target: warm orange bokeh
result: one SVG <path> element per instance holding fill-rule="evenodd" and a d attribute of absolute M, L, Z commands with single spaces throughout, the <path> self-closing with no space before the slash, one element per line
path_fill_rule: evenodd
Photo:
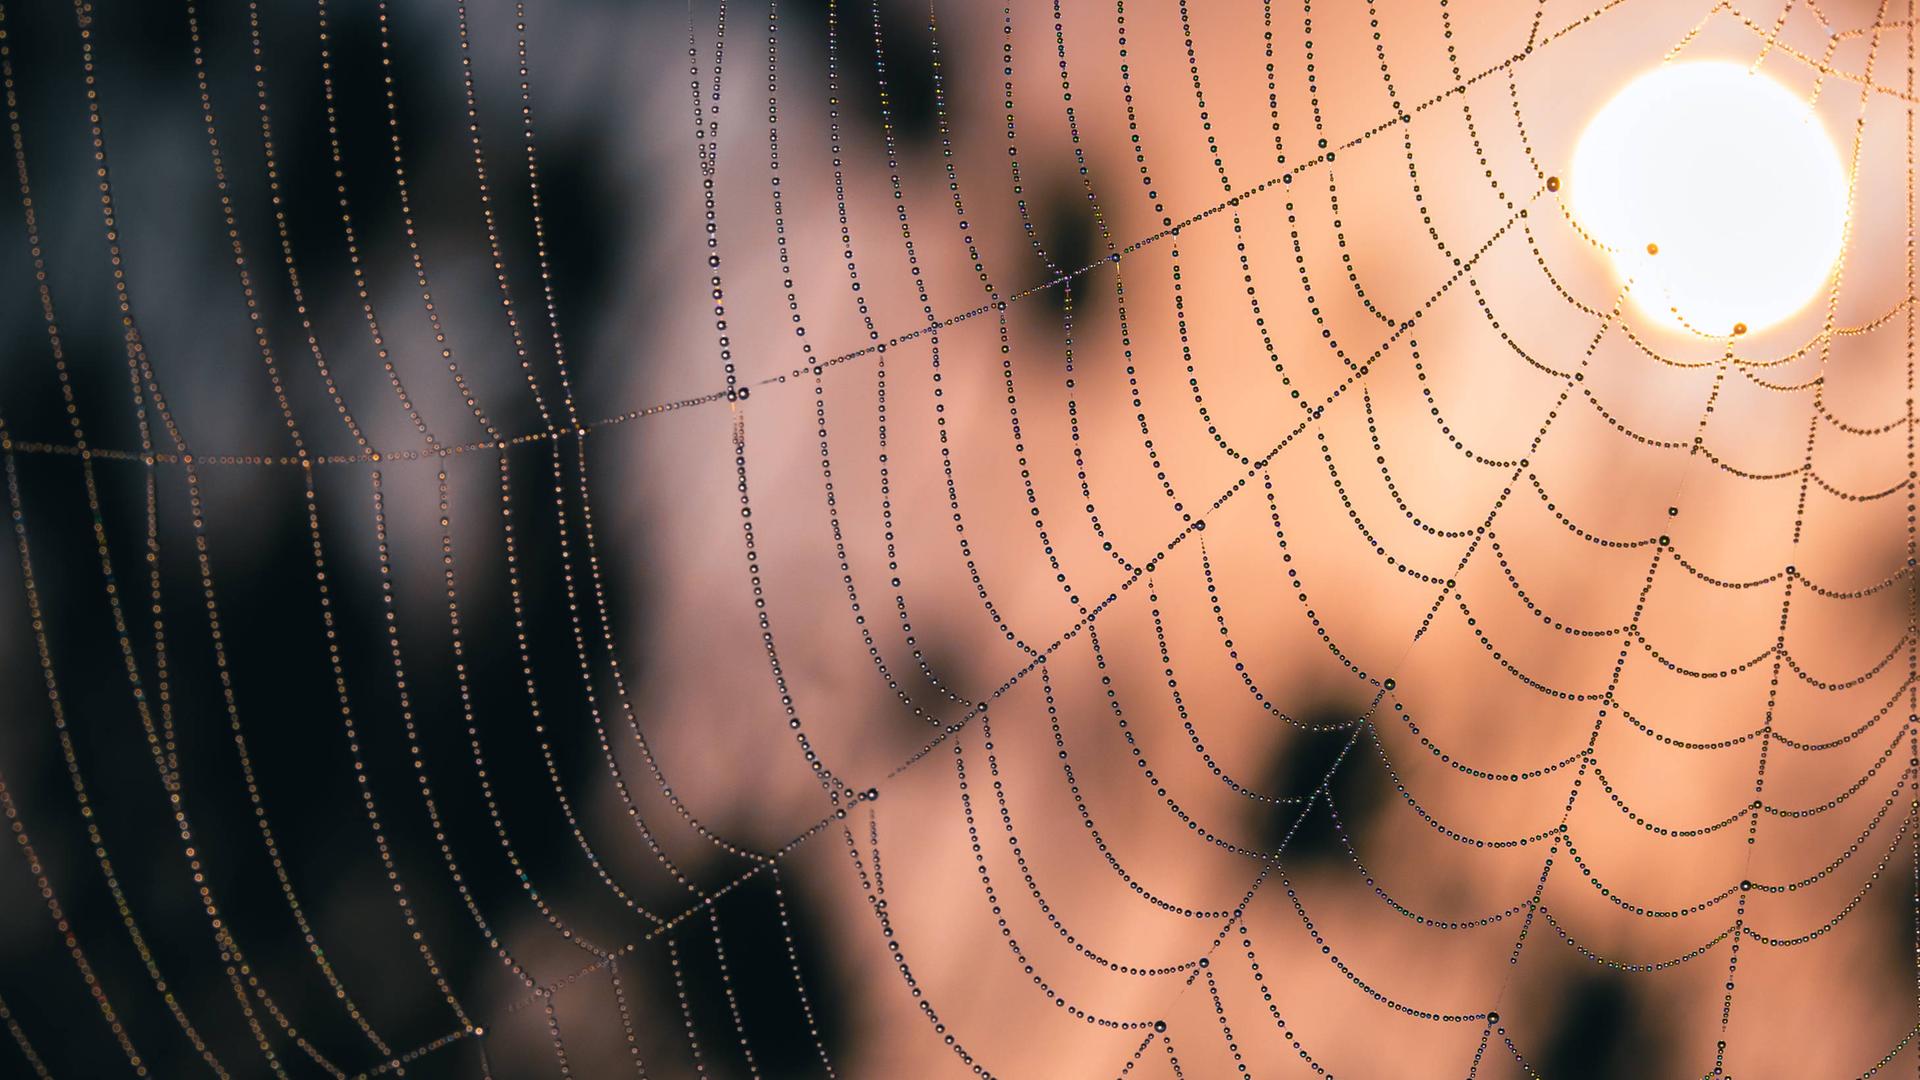
<path fill-rule="evenodd" d="M 403 1049 L 452 1031 L 410 1074 L 503 1076 L 573 1074 L 691 1075 L 742 1075 L 814 1067 L 815 1034 L 841 1076 L 1236 1076 L 1628 1076 L 1840 1077 L 1916 1067 L 1916 688 L 1912 10 L 1867 0 L 1210 3 L 816 4 L 729 5 L 722 57 L 710 5 L 679 7 L 483 2 L 445 11 L 366 12 L 267 9 L 264 50 L 236 11 L 203 12 L 212 70 L 139 66 L 127 9 L 100 4 L 107 136 L 140 333 L 207 480 L 189 515 L 183 452 L 138 450 L 82 105 L 75 22 L 7 11 L 51 277 L 17 252 L 5 283 L 20 360 L 4 400 L 54 646 L 23 612 L 4 622 L 10 703 L 0 756 L 50 870 L 0 877 L 0 994 L 26 1016 L 44 984 L 96 1022 L 46 909 L 56 886 L 139 1038 L 179 1039 L 100 881 L 41 688 L 57 666 L 120 860 L 143 859 L 126 890 L 165 954 L 221 1052 L 255 1065 L 201 895 L 220 889 L 266 983 L 350 1070 L 376 1061 L 314 969 L 323 952 Z M 1814 104 L 1852 179 L 1847 245 L 1831 291 L 1779 325 L 1713 340 L 1647 324 L 1573 216 L 1561 178 L 1585 122 L 1633 76 L 1674 57 L 1754 64 Z M 95 545 L 110 543 L 139 622 L 142 527 L 168 577 L 186 788 L 207 833 L 191 883 L 123 683 L 153 669 L 154 626 L 108 630 Z M 212 664 L 193 530 L 203 509 L 236 669 L 306 674 L 239 677 L 248 733 L 288 857 L 263 858 Z M 470 1018 L 452 1020 L 388 894 L 403 882 Z M 92 532 L 68 402 L 95 421 L 108 525 Z M 56 372 L 35 287 L 48 282 L 79 345 Z M 806 969 L 808 1013 L 756 1014 L 764 987 Z M 394 835 L 392 877 L 365 836 L 364 792 Z M 321 41 L 344 100 L 339 123 L 319 107 Z M 522 144 L 552 179 L 536 232 Z M 336 173 L 326 137 L 337 125 L 364 166 Z M 280 162 L 255 122 L 271 86 Z M 241 249 L 265 333 L 233 282 Z M 53 1061 L 70 1036 L 22 1021 Z M 301 468 L 286 419 L 328 461 Z M 315 298 L 294 307 L 282 253 Z M 276 231 L 285 204 L 321 223 Z M 453 824 L 423 823 L 423 785 Z M 575 413 L 559 405 L 562 337 Z M 282 888 L 307 890 L 297 933 Z M 802 1051 L 773 1057 L 769 1024 Z"/>

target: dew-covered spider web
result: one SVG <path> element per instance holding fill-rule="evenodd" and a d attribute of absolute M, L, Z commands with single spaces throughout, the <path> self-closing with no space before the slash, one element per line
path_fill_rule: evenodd
<path fill-rule="evenodd" d="M 1866 1076 L 1920 1071 L 1920 602 L 1916 602 L 1914 44 L 1912 0 L 1330 0 L 596 2 L 590 0 L 13 0 L 0 8 L 13 209 L 0 282 L 0 440 L 10 512 L 1 735 L 0 1074 L 29 1076 Z M 1720 338 L 1655 324 L 1574 213 L 1564 177 L 1584 122 L 1635 74 L 1701 58 L 1748 64 L 1810 103 L 1847 170 L 1846 245 L 1820 296 L 1780 324 Z M 1800 210 L 1784 201 L 1743 226 L 1761 237 Z"/>

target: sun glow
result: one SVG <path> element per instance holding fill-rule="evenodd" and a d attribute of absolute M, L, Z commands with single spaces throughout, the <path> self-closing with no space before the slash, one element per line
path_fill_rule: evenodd
<path fill-rule="evenodd" d="M 1843 248 L 1849 187 L 1836 147 L 1816 114 L 1801 97 L 1769 77 L 1732 62 L 1691 62 L 1661 66 L 1634 79 L 1602 108 L 1578 139 L 1566 188 L 1575 222 L 1608 251 L 1636 306 L 1665 328 L 1716 337 L 1756 331 L 1790 317 L 1823 291 Z"/>

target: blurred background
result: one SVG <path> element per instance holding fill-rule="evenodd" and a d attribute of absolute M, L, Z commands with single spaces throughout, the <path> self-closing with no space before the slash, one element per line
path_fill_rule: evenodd
<path fill-rule="evenodd" d="M 0 895 L 0 1075 L 189 1076 L 1850 1076 L 1920 1069 L 1914 463 L 1913 12 L 1870 0 L 1140 4 L 282 2 L 104 0 L 4 6 L 5 84 L 16 194 L 0 265 L 0 410 L 15 548 L 5 578 Z M 1828 292 L 1785 323 L 1728 343 L 1651 327 L 1567 212 L 1560 180 L 1584 122 L 1633 75 L 1675 58 L 1751 63 L 1814 103 L 1851 175 L 1848 246 Z"/>

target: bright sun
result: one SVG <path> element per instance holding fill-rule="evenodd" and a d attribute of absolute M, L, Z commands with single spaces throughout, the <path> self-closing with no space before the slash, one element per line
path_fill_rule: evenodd
<path fill-rule="evenodd" d="M 1842 250 L 1848 204 L 1848 181 L 1835 146 L 1815 113 L 1802 98 L 1769 77 L 1732 62 L 1690 62 L 1659 67 L 1636 78 L 1603 107 L 1578 140 L 1567 191 L 1575 221 L 1609 250 L 1617 273 L 1632 282 L 1630 297 L 1654 321 L 1671 329 L 1717 337 L 1758 330 L 1789 317 L 1822 291 Z"/>

